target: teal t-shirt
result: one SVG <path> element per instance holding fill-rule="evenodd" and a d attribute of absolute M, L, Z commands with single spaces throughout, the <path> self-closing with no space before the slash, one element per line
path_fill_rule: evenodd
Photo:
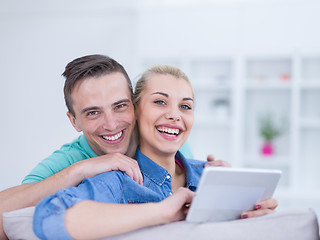
<path fill-rule="evenodd" d="M 84 135 L 80 135 L 79 137 L 72 142 L 64 145 L 58 150 L 56 151 L 50 156 L 46 158 L 42 161 L 24 178 L 22 182 L 23 184 L 37 182 L 43 180 L 60 171 L 79 161 L 99 156 L 93 151 Z M 191 152 L 190 147 L 187 142 L 180 149 L 181 153 L 187 158 L 193 158 Z"/>
<path fill-rule="evenodd" d="M 86 139 L 84 135 L 80 135 L 79 137 L 72 142 L 64 145 L 58 150 L 56 151 L 50 156 L 46 158 L 42 161 L 24 178 L 22 182 L 23 184 L 37 182 L 43 180 L 52 175 L 79 161 L 90 158 L 98 156 L 91 148 Z"/>

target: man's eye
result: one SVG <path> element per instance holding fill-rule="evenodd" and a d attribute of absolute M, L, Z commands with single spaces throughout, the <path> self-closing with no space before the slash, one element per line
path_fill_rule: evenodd
<path fill-rule="evenodd" d="M 128 105 L 126 104 L 120 104 L 116 106 L 115 105 L 115 109 L 121 109 L 126 107 Z"/>
<path fill-rule="evenodd" d="M 190 110 L 193 108 L 190 106 L 185 104 L 180 106 L 182 107 L 181 108 L 186 110 Z"/>
<path fill-rule="evenodd" d="M 157 100 L 153 102 L 157 104 L 164 105 L 165 103 L 165 101 L 161 100 Z"/>
<path fill-rule="evenodd" d="M 90 111 L 92 112 L 88 112 L 88 116 L 94 116 L 98 114 L 98 111 Z"/>

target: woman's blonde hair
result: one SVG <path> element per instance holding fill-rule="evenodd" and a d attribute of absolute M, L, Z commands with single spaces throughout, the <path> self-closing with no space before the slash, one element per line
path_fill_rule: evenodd
<path fill-rule="evenodd" d="M 178 68 L 173 66 L 165 65 L 153 65 L 142 73 L 141 77 L 138 80 L 136 84 L 134 93 L 133 98 L 133 104 L 137 104 L 140 101 L 142 93 L 145 89 L 148 81 L 151 76 L 157 74 L 166 75 L 170 75 L 175 77 L 184 79 L 190 86 L 192 90 L 192 94 L 194 95 L 193 93 L 193 89 L 189 79 L 185 73 Z"/>

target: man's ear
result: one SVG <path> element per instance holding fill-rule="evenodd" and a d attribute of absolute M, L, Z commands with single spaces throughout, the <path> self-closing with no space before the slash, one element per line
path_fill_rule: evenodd
<path fill-rule="evenodd" d="M 76 131 L 80 132 L 82 131 L 77 124 L 76 120 L 77 119 L 73 116 L 74 115 L 69 112 L 67 112 L 67 115 L 72 125 L 75 129 Z"/>

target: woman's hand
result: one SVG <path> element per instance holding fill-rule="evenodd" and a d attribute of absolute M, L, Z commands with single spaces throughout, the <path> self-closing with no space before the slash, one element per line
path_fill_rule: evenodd
<path fill-rule="evenodd" d="M 219 167 L 232 167 L 231 164 L 225 161 L 221 160 L 215 160 L 214 156 L 212 155 L 208 155 L 207 159 L 208 161 L 209 162 L 205 164 L 204 167 L 214 166 Z"/>
<path fill-rule="evenodd" d="M 169 197 L 158 203 L 160 206 L 163 221 L 162 224 L 165 223 L 173 222 L 177 221 L 184 220 L 187 214 L 190 205 L 194 196 L 194 192 L 186 188 L 180 187 L 173 195 Z"/>
<path fill-rule="evenodd" d="M 241 219 L 242 219 L 261 216 L 269 214 L 274 212 L 278 205 L 278 201 L 276 199 L 272 198 L 267 200 L 266 200 L 259 203 L 255 205 L 255 210 L 245 212 L 241 214 Z"/>

